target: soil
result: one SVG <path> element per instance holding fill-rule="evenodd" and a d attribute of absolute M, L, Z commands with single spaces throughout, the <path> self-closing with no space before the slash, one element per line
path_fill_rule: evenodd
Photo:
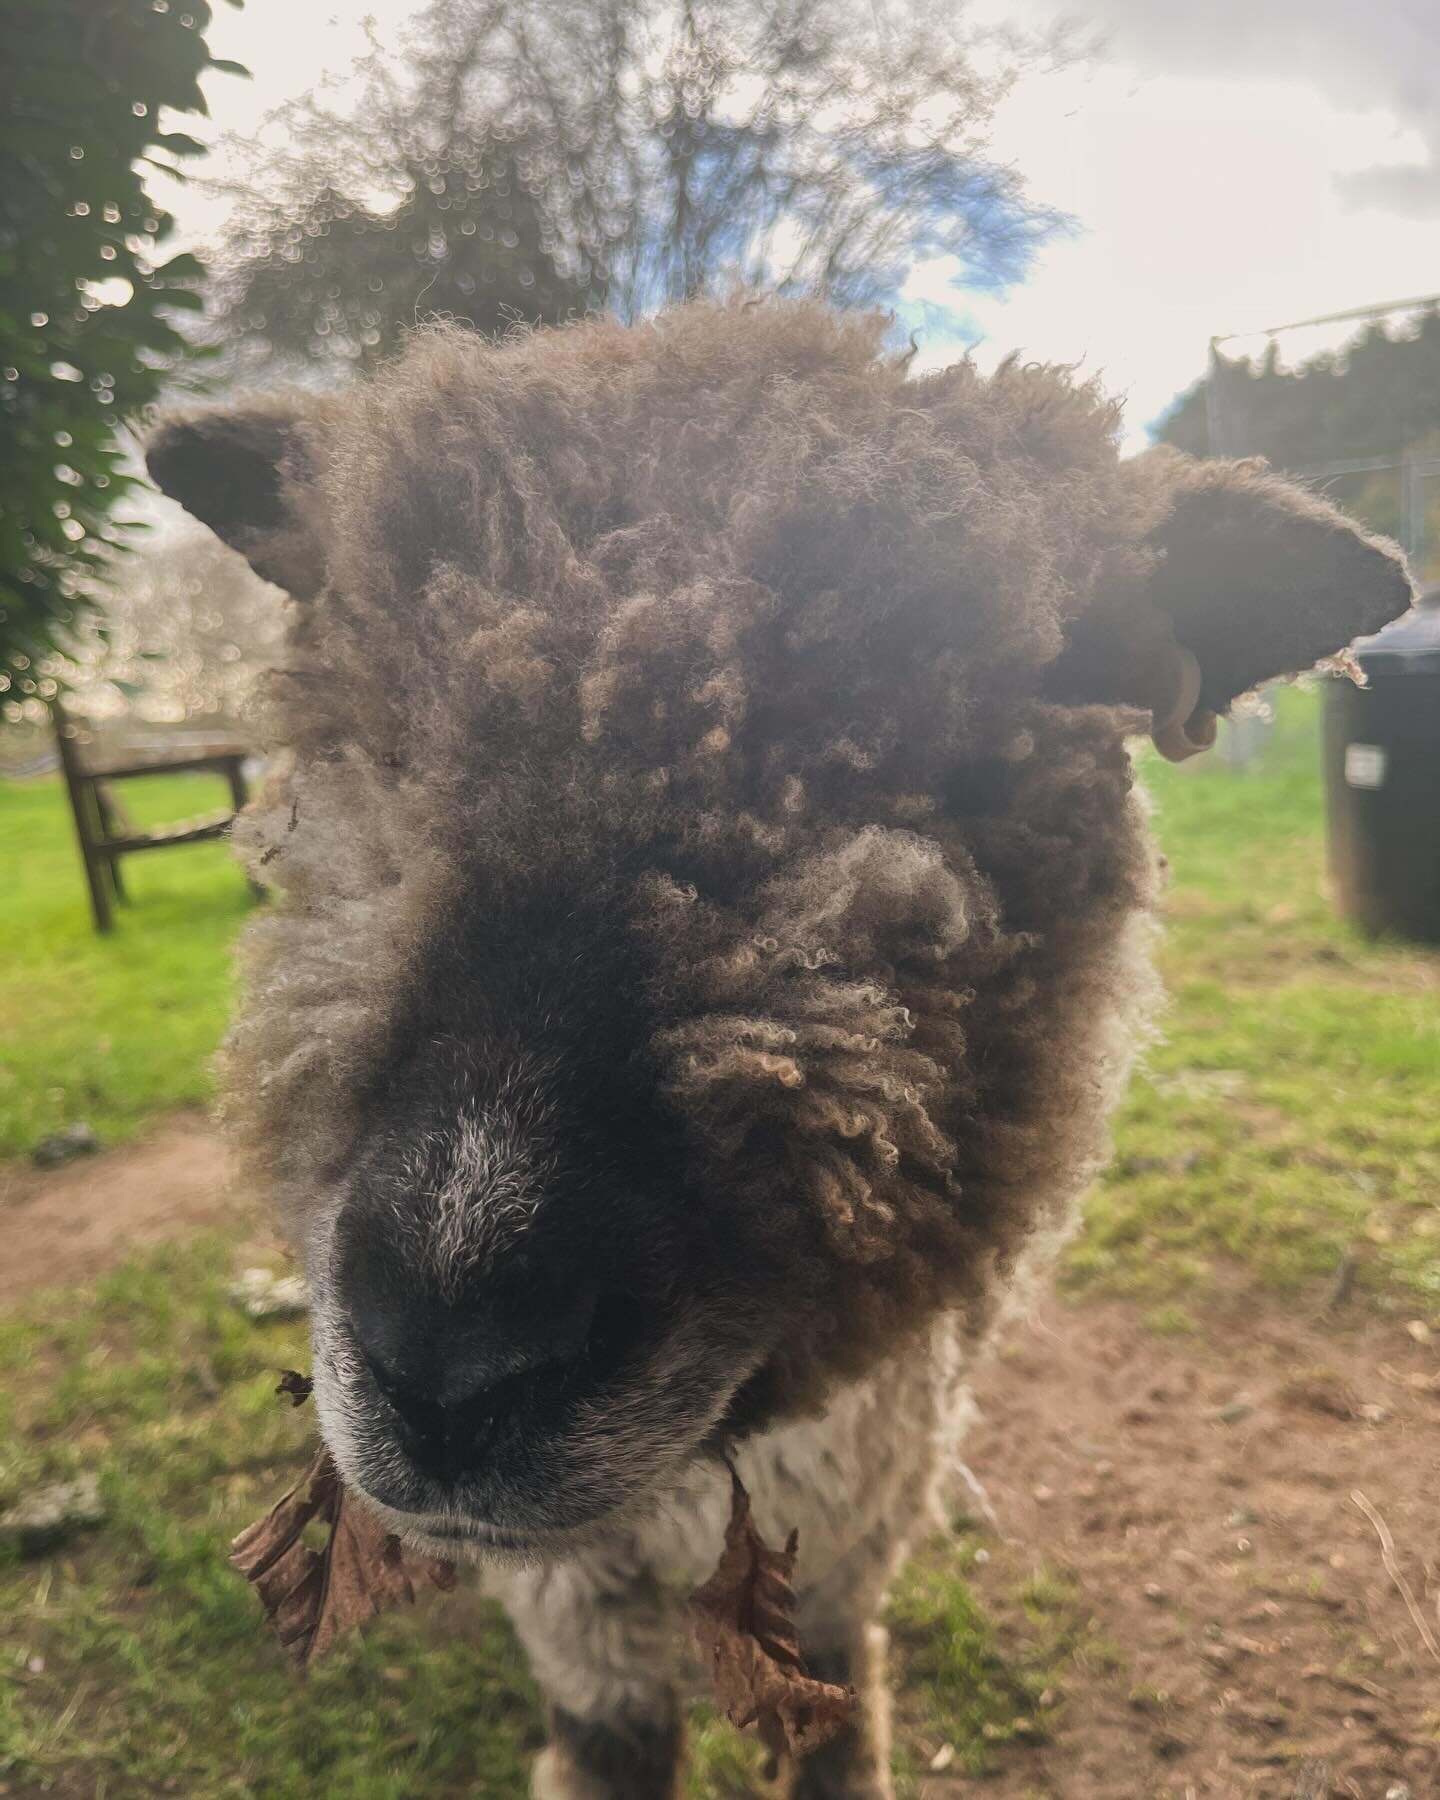
<path fill-rule="evenodd" d="M 1099 1645 L 1066 1671 L 1046 1743 L 997 1745 L 994 1777 L 966 1782 L 934 1777 L 921 1789 L 927 1800 L 980 1792 L 1000 1800 L 1197 1800 L 1201 1796 L 1347 1796 L 1354 1800 L 1433 1800 L 1440 1787 L 1440 1343 L 1417 1343 L 1407 1314 L 1381 1319 L 1361 1300 L 1332 1317 L 1308 1318 L 1238 1297 L 1208 1313 L 1202 1336 L 1161 1338 L 1121 1304 L 1047 1302 L 992 1363 L 981 1385 L 982 1421 L 968 1441 L 968 1464 L 985 1488 L 1002 1532 L 973 1585 L 1013 1635 L 1025 1633 L 1014 1589 L 1040 1562 L 1071 1574 Z M 1380 1535 L 1362 1500 L 1393 1539 L 1395 1567 L 1412 1592 L 1418 1621 L 1384 1564 Z"/>
<path fill-rule="evenodd" d="M 980 1795 L 1007 1800 L 1199 1800 L 1203 1796 L 1361 1800 L 1433 1800 L 1440 1787 L 1440 1349 L 1403 1312 L 1383 1317 L 1362 1297 L 1315 1317 L 1238 1296 L 1207 1311 L 1199 1335 L 1163 1338 L 1121 1303 L 1046 1301 L 994 1358 L 978 1386 L 982 1415 L 966 1453 L 999 1522 L 974 1585 L 1016 1648 L 1030 1630 L 1016 1601 L 1017 1587 L 1040 1564 L 1065 1571 L 1077 1586 L 1090 1644 L 1059 1678 L 1054 1707 L 1039 1714 L 1044 1738 L 998 1743 L 986 1778 L 926 1777 L 923 1800 Z M 0 1167 L 0 1307 L 34 1287 L 92 1277 L 134 1247 L 233 1217 L 237 1208 L 220 1140 L 200 1115 L 175 1115 L 135 1143 L 50 1173 Z M 1394 1575 L 1386 1570 L 1381 1531 L 1392 1538 Z"/>
<path fill-rule="evenodd" d="M 95 1155 L 84 1155 L 51 1172 L 20 1163 L 0 1162 L 0 1225 L 5 1249 L 0 1261 L 0 1308 L 39 1287 L 92 1279 L 132 1250 L 209 1225 L 230 1214 L 235 1205 L 225 1148 L 213 1125 L 199 1111 L 174 1113 L 133 1143 Z"/>

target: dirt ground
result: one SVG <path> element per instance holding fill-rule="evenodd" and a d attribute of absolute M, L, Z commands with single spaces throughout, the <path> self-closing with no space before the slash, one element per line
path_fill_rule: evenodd
<path fill-rule="evenodd" d="M 1146 1796 L 1294 1796 L 1305 1759 L 1327 1766 L 1329 1779 L 1307 1791 L 1366 1800 L 1430 1800 L 1440 1794 L 1440 1383 L 1436 1346 L 1415 1341 L 1405 1315 L 1310 1320 L 1240 1302 L 1209 1316 L 1203 1336 L 1160 1339 L 1121 1305 L 1050 1303 L 1009 1344 L 982 1383 L 983 1422 L 969 1442 L 969 1464 L 986 1487 L 1004 1538 L 975 1579 L 978 1592 L 1002 1618 L 1015 1584 L 1039 1559 L 1072 1572 L 1098 1636 L 1120 1656 L 1069 1671 L 1051 1744 L 1003 1747 L 998 1779 L 930 1786 L 931 1795 L 980 1791 L 1003 1799 L 1138 1800 Z M 1387 1573 L 1382 1533 L 1393 1543 L 1394 1574 Z"/>
<path fill-rule="evenodd" d="M 980 1782 L 936 1773 L 922 1788 L 929 1800 L 982 1792 L 999 1800 L 1198 1800 L 1202 1796 L 1349 1796 L 1356 1800 L 1431 1800 L 1440 1790 L 1440 1348 L 1403 1311 L 1387 1317 L 1355 1299 L 1317 1317 L 1237 1299 L 1206 1314 L 1199 1335 L 1160 1337 L 1121 1304 L 1049 1300 L 996 1357 L 981 1383 L 982 1420 L 969 1444 L 969 1464 L 986 1490 L 1000 1528 L 975 1585 L 1008 1634 L 1023 1631 L 1014 1590 L 1040 1562 L 1070 1573 L 1100 1652 L 1067 1669 L 1046 1742 L 997 1745 L 995 1773 Z M 0 1305 L 56 1277 L 91 1277 L 129 1249 L 229 1215 L 235 1207 L 219 1139 L 199 1116 L 177 1115 L 134 1144 L 52 1173 L 0 1172 Z"/>
<path fill-rule="evenodd" d="M 199 1111 L 172 1114 L 138 1141 L 98 1155 L 82 1156 L 56 1171 L 41 1171 L 24 1164 L 0 1163 L 0 1224 L 5 1252 L 0 1259 L 0 1308 L 34 1289 L 59 1281 L 74 1282 L 89 1280 L 133 1250 L 220 1220 L 236 1205 L 224 1147 L 216 1130 Z"/>

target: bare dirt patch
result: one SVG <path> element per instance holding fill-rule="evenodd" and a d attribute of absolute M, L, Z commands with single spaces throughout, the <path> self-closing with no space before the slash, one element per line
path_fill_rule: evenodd
<path fill-rule="evenodd" d="M 1038 1563 L 1061 1567 L 1078 1583 L 1095 1637 L 1115 1654 L 1081 1659 L 1067 1676 L 1046 1744 L 997 1746 L 995 1777 L 981 1781 L 929 1780 L 923 1793 L 1084 1800 L 1294 1795 L 1307 1761 L 1328 1771 L 1312 1792 L 1363 1800 L 1440 1795 L 1440 1664 L 1423 1637 L 1440 1640 L 1440 1349 L 1412 1338 L 1404 1315 L 1329 1325 L 1250 1301 L 1211 1313 L 1200 1337 L 1160 1339 L 1121 1304 L 1051 1302 L 1014 1336 L 982 1381 L 983 1422 L 969 1441 L 970 1464 L 987 1488 L 1004 1534 L 973 1583 L 1011 1633 L 1024 1633 L 1013 1590 Z M 1381 1541 L 1354 1494 L 1362 1495 L 1387 1528 L 1420 1617 L 1418 1624 L 1382 1559 Z"/>
<path fill-rule="evenodd" d="M 32 1289 L 92 1279 L 135 1249 L 234 1217 L 244 1210 L 236 1195 L 224 1146 L 214 1126 L 199 1112 L 181 1112 L 168 1117 L 136 1141 L 113 1150 L 80 1158 L 55 1171 L 42 1171 L 21 1163 L 0 1163 L 0 1228 L 4 1235 L 4 1255 L 0 1259 L 0 1306 L 10 1304 Z"/>

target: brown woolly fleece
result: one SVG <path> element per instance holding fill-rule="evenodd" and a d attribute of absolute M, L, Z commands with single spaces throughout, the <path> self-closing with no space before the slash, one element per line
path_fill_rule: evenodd
<path fill-rule="evenodd" d="M 1217 712 L 1259 681 L 1308 666 L 1406 607 L 1411 592 L 1396 552 L 1257 465 L 1117 456 L 1115 405 L 1059 370 L 1010 362 L 987 379 L 966 363 L 916 380 L 883 347 L 883 322 L 800 303 L 692 304 L 635 330 L 600 321 L 489 345 L 454 329 L 422 332 L 397 365 L 344 399 L 271 419 L 297 616 L 295 667 L 276 681 L 272 733 L 294 760 L 244 834 L 284 899 L 250 929 L 246 1002 L 226 1055 L 225 1086 L 253 1162 L 296 1212 L 345 1160 L 360 1094 L 396 1033 L 420 962 L 447 932 L 473 969 L 506 955 L 553 896 L 604 926 L 565 945 L 580 986 L 626 940 L 614 1037 L 682 1135 L 689 1203 L 723 1209 L 737 1243 L 798 1264 L 771 1400 L 780 1411 L 810 1405 L 952 1304 L 979 1329 L 1033 1239 L 1056 1232 L 1103 1154 L 1104 1114 L 1146 1011 L 1149 978 L 1137 942 L 1156 895 L 1156 869 L 1124 740 L 1161 705 L 1179 644 L 1200 661 L 1200 709 Z M 164 483 L 205 516 L 174 466 Z"/>

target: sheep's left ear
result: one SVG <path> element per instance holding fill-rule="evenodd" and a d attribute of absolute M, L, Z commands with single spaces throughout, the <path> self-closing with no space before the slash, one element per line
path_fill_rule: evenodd
<path fill-rule="evenodd" d="M 1273 678 L 1302 671 L 1409 608 L 1415 594 L 1398 546 L 1362 531 L 1322 498 L 1267 471 L 1261 461 L 1197 461 L 1160 449 L 1127 466 L 1146 515 L 1157 520 L 1144 541 L 1154 560 L 1147 583 L 1122 599 L 1102 600 L 1067 627 L 1065 648 L 1046 686 L 1057 698 L 1128 703 L 1149 709 L 1156 746 L 1174 761 L 1209 747 L 1216 735 L 1216 719 L 1236 697 Z"/>
<path fill-rule="evenodd" d="M 152 431 L 146 446 L 146 467 L 157 486 L 246 557 L 258 574 L 300 598 L 309 598 L 324 582 L 324 556 L 312 504 L 323 404 L 303 397 L 280 396 L 232 409 L 168 415 Z"/>

